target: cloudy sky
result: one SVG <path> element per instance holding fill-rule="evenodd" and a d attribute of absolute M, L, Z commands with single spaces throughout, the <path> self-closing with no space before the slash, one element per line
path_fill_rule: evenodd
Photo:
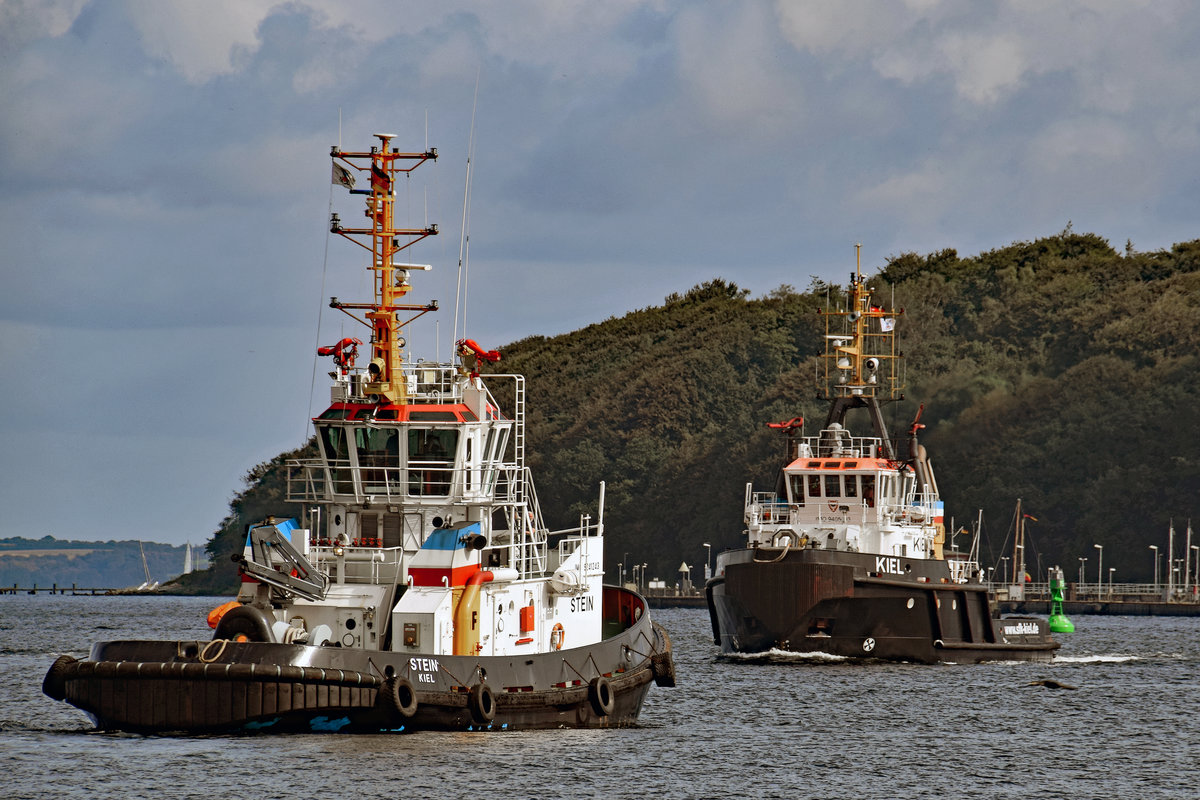
<path fill-rule="evenodd" d="M 851 268 L 857 241 L 871 270 L 889 255 L 952 248 L 969 255 L 1074 227 L 1147 252 L 1200 236 L 1200 6 L 1172 0 L 731 2 L 512 0 L 508 2 L 275 2 L 271 0 L 0 0 L 0 348 L 3 536 L 204 542 L 218 524 L 246 469 L 302 442 L 328 391 L 314 348 L 359 331 L 326 305 L 329 295 L 358 299 L 370 288 L 357 247 L 326 235 L 330 207 L 352 220 L 360 207 L 330 185 L 328 147 L 369 148 L 373 132 L 392 132 L 401 151 L 438 147 L 440 158 L 399 187 L 398 208 L 405 224 L 438 223 L 443 233 L 411 253 L 436 269 L 416 276 L 414 296 L 453 309 L 468 148 L 474 119 L 466 330 L 487 347 L 584 327 L 720 275 L 760 295 L 784 283 L 804 289 L 814 276 L 841 281 Z M 454 317 L 452 311 L 411 342 L 421 356 L 448 355 Z"/>

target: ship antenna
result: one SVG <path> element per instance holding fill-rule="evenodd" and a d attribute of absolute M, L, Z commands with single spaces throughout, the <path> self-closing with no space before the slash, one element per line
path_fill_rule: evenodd
<path fill-rule="evenodd" d="M 478 69 L 474 96 L 467 156 L 464 192 L 464 205 L 462 227 L 460 238 L 460 247 L 453 335 L 452 342 L 457 342 L 460 300 L 462 309 L 463 334 L 466 335 L 466 308 L 469 248 L 469 220 L 471 177 L 471 164 L 473 152 L 475 123 L 481 68 Z"/>
<path fill-rule="evenodd" d="M 313 353 L 317 353 L 320 347 L 321 335 L 321 326 L 323 317 L 325 290 L 327 275 L 329 244 L 333 234 L 326 225 L 325 242 L 322 267 L 321 287 L 318 296 L 318 317 L 316 329 L 316 342 Z M 312 406 L 315 389 L 316 376 L 320 355 L 313 355 L 313 368 L 310 386 L 310 393 L 308 409 L 302 441 L 307 441 L 312 425 Z M 329 188 L 329 198 L 326 218 L 329 218 L 333 210 L 334 185 L 331 181 Z M 338 148 L 340 151 L 342 136 L 342 111 L 339 106 L 338 143 Z"/>

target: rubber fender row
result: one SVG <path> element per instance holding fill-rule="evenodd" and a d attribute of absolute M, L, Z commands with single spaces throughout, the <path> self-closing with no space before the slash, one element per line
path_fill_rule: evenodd
<path fill-rule="evenodd" d="M 100 678 L 195 679 L 223 681 L 244 681 L 249 680 L 365 687 L 378 687 L 382 683 L 378 677 L 355 671 L 286 665 L 242 664 L 229 663 L 74 661 L 64 662 L 70 656 L 61 656 L 47 674 L 46 683 L 60 683 L 68 679 L 94 676 Z"/>

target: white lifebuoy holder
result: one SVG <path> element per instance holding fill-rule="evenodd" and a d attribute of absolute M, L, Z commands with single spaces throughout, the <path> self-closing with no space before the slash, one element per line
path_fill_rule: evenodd
<path fill-rule="evenodd" d="M 561 623 L 556 623 L 553 627 L 550 640 L 551 646 L 554 650 L 561 650 L 563 646 L 565 638 L 565 629 Z"/>

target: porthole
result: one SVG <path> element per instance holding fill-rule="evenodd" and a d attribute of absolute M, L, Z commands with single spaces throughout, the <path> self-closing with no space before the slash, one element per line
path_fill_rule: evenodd
<path fill-rule="evenodd" d="M 910 597 L 907 602 L 907 608 L 910 609 L 914 608 L 915 603 L 915 599 Z"/>

